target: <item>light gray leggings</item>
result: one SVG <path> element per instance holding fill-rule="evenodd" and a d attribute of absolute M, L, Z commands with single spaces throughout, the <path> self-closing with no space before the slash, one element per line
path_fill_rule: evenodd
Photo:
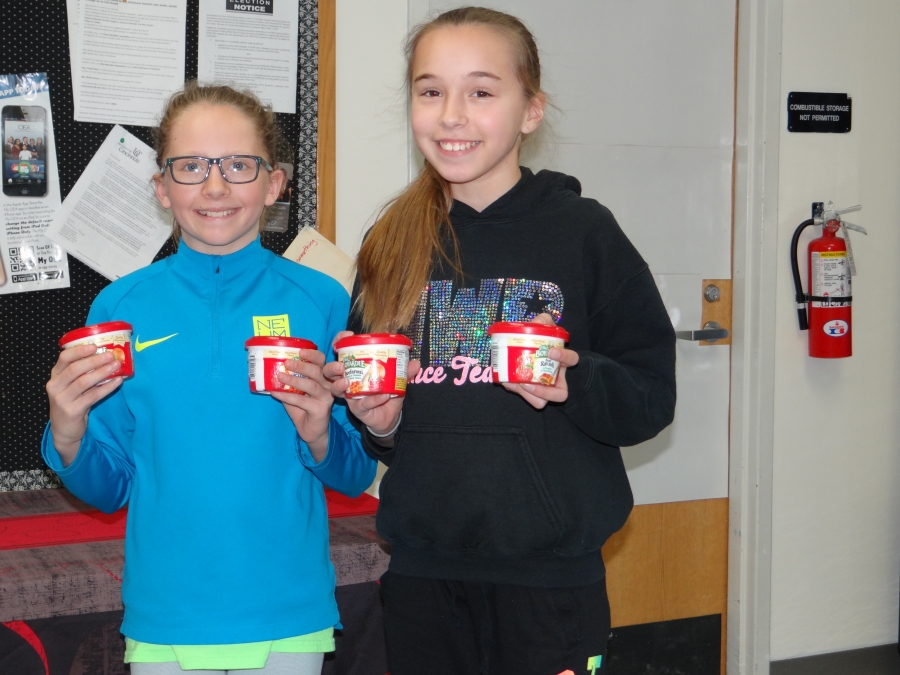
<path fill-rule="evenodd" d="M 187 673 L 194 675 L 320 675 L 324 659 L 324 654 L 320 652 L 314 653 L 282 653 L 274 652 L 269 654 L 265 668 L 259 669 L 219 670 L 182 670 L 177 662 L 157 663 L 131 663 L 131 675 L 180 675 Z"/>

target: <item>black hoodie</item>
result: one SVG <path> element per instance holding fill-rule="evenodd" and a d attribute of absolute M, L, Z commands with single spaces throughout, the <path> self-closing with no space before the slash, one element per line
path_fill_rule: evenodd
<path fill-rule="evenodd" d="M 605 207 L 581 196 L 577 179 L 550 171 L 533 172 L 523 167 L 520 182 L 480 213 L 457 201 L 450 212 L 466 277 L 461 281 L 439 264 L 406 333 L 414 342 L 412 358 L 421 358 L 423 371 L 409 386 L 401 424 L 392 449 L 384 449 L 364 433 L 366 451 L 390 467 L 381 482 L 377 526 L 380 535 L 392 545 L 391 571 L 411 576 L 550 587 L 580 586 L 599 581 L 605 573 L 599 549 L 625 522 L 634 502 L 619 449 L 654 437 L 672 421 L 675 403 L 675 361 L 674 332 L 649 269 Z M 490 382 L 489 325 L 495 321 L 528 321 L 541 312 L 550 313 L 570 334 L 569 348 L 579 352 L 579 364 L 567 370 L 568 401 L 537 410 L 516 394 Z M 355 315 L 350 330 L 361 331 Z"/>

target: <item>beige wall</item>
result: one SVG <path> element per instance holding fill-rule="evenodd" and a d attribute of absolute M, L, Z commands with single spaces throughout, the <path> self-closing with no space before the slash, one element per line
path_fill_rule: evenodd
<path fill-rule="evenodd" d="M 900 288 L 900 47 L 900 4 L 887 0 L 783 0 L 782 103 L 790 91 L 842 92 L 853 97 L 853 128 L 849 134 L 793 134 L 786 131 L 786 105 L 782 107 L 779 179 L 779 247 L 776 361 L 772 571 L 771 652 L 773 660 L 897 641 L 897 610 L 900 563 L 900 299 L 894 290 Z M 865 209 L 846 218 L 868 228 L 870 236 L 854 235 L 853 247 L 860 275 L 853 280 L 854 357 L 841 360 L 815 360 L 806 356 L 807 335 L 798 331 L 787 252 L 794 228 L 810 215 L 810 202 L 830 200 L 840 207 L 861 203 Z"/>
<path fill-rule="evenodd" d="M 355 256 L 364 232 L 372 222 L 372 217 L 390 196 L 404 187 L 408 181 L 406 114 L 405 96 L 402 91 L 404 68 L 402 44 L 407 32 L 407 0 L 338 0 L 336 21 L 336 244 L 348 254 Z"/>

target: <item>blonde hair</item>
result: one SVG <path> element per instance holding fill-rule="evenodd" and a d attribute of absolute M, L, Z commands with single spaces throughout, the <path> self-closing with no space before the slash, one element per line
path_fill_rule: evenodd
<path fill-rule="evenodd" d="M 462 275 L 457 239 L 450 224 L 449 214 L 452 203 L 450 184 L 427 162 L 421 173 L 401 194 L 384 208 L 362 246 L 357 259 L 359 293 L 354 309 L 360 315 L 365 331 L 394 331 L 407 327 L 415 312 L 423 289 L 430 279 L 434 266 L 444 261 L 458 274 Z M 531 33 L 519 19 L 501 12 L 481 7 L 463 7 L 448 11 L 413 29 L 407 39 L 404 52 L 407 60 L 406 88 L 411 88 L 415 52 L 422 39 L 435 30 L 446 27 L 483 26 L 494 30 L 511 44 L 515 58 L 514 69 L 526 100 L 543 97 L 538 49 Z"/>
<path fill-rule="evenodd" d="M 158 126 L 153 129 L 154 147 L 160 172 L 159 179 L 163 177 L 165 161 L 172 133 L 172 128 L 182 115 L 195 105 L 202 104 L 231 107 L 241 113 L 253 124 L 264 150 L 265 158 L 271 166 L 276 167 L 277 160 L 291 154 L 278 124 L 271 106 L 263 104 L 252 91 L 239 91 L 227 85 L 201 85 L 195 80 L 186 81 L 183 89 L 172 94 L 165 106 Z M 173 230 L 172 237 L 177 247 L 181 234 L 179 224 L 173 220 Z M 263 211 L 261 221 L 266 219 L 267 209 Z"/>

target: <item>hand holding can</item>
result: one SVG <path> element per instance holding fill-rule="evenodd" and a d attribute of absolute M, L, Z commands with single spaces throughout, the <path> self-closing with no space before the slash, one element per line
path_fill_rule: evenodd
<path fill-rule="evenodd" d="M 278 373 L 289 374 L 284 364 L 288 360 L 301 360 L 300 349 L 318 350 L 313 342 L 300 338 L 265 336 L 258 336 L 249 339 L 244 343 L 248 353 L 248 375 L 250 392 L 269 395 L 273 392 L 286 392 L 304 394 L 301 391 L 281 382 L 278 378 Z"/>
<path fill-rule="evenodd" d="M 91 344 L 96 346 L 96 353 L 111 352 L 115 360 L 120 363 L 120 368 L 115 377 L 129 378 L 134 376 L 134 367 L 131 346 L 132 325 L 123 321 L 111 321 L 80 328 L 66 333 L 59 341 L 60 347 L 65 350 L 82 345 Z M 103 379 L 99 384 L 104 384 L 113 378 Z"/>
<path fill-rule="evenodd" d="M 50 427 L 54 445 L 65 467 L 71 464 L 78 452 L 87 427 L 87 420 L 91 407 L 113 392 L 125 378 L 135 375 L 130 346 L 131 324 L 113 321 L 81 328 L 65 334 L 59 341 L 61 351 L 46 387 L 49 403 Z"/>

